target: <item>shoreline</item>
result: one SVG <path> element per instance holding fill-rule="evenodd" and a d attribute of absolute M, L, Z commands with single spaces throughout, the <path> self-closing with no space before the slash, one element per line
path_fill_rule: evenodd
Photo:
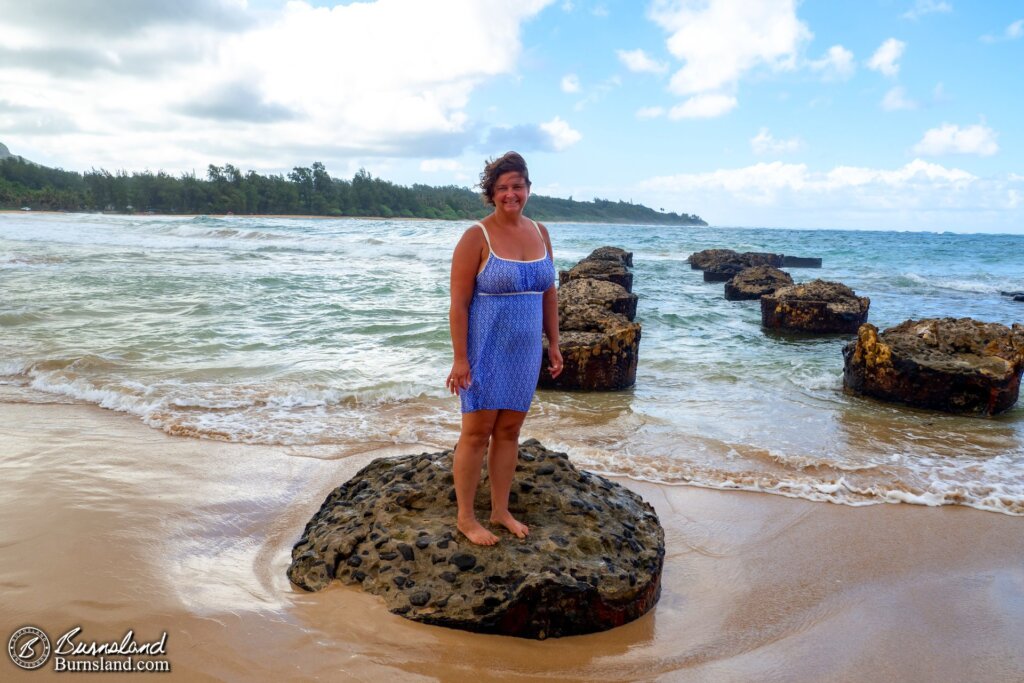
<path fill-rule="evenodd" d="M 128 213 L 93 211 L 80 211 L 38 210 L 23 211 L 19 209 L 0 209 L 0 215 L 4 214 L 93 215 L 147 217 L 195 218 L 204 216 L 212 218 L 301 219 L 348 220 L 346 219 L 379 221 L 386 220 L 434 222 L 449 222 L 472 221 L 472 218 L 441 219 L 423 217 L 381 216 L 336 216 L 304 214 L 197 214 L 185 213 L 177 214 L 155 213 Z M 645 227 L 704 228 L 710 226 L 694 224 L 648 223 L 614 222 L 537 219 L 541 222 L 549 222 L 561 225 L 597 225 Z"/>
<path fill-rule="evenodd" d="M 35 209 L 28 211 L 23 211 L 19 209 L 0 209 L 0 214 L 10 214 L 29 215 L 34 214 L 57 215 L 93 215 L 139 217 L 193 218 L 204 216 L 214 218 L 277 218 L 300 219 L 335 219 L 396 220 L 423 221 L 437 221 L 449 219 L 434 219 L 422 217 L 403 217 L 363 216 L 339 216 L 296 214 L 203 214 L 184 213 L 176 214 L 138 212 L 130 213 L 99 211 L 70 211 Z"/>
<path fill-rule="evenodd" d="M 321 593 L 305 593 L 291 585 L 283 573 L 304 524 L 330 491 L 374 457 L 422 451 L 417 445 L 390 447 L 341 458 L 325 449 L 321 457 L 301 457 L 284 447 L 256 446 L 168 436 L 127 415 L 88 405 L 0 403 L 3 527 L 0 531 L 4 633 L 32 623 L 54 636 L 80 624 L 85 638 L 117 640 L 131 627 L 141 641 L 168 633 L 167 654 L 173 677 L 191 680 L 292 680 L 396 677 L 400 680 L 535 680 L 551 678 L 637 680 L 788 680 L 1020 681 L 1024 671 L 1024 535 L 1014 517 L 967 508 L 902 505 L 841 506 L 766 494 L 659 485 L 616 478 L 655 506 L 667 534 L 662 598 L 650 613 L 628 625 L 602 633 L 537 642 L 419 625 L 387 612 L 378 598 L 336 583 Z M 36 681 L 60 674 L 20 671 L 7 661 L 4 676 Z"/>

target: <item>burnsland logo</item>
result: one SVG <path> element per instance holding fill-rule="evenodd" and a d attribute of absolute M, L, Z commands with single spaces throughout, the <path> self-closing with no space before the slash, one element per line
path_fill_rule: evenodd
<path fill-rule="evenodd" d="M 167 656 L 167 631 L 163 632 L 160 638 L 150 642 L 137 642 L 133 630 L 129 629 L 119 641 L 97 642 L 80 638 L 82 628 L 76 626 L 59 637 L 51 648 L 51 643 L 45 632 L 35 626 L 24 626 L 13 633 L 8 644 L 8 654 L 16 665 L 27 670 L 39 669 L 53 655 L 53 671 L 120 672 L 170 672 L 170 662 L 166 659 L 155 659 Z"/>
<path fill-rule="evenodd" d="M 9 656 L 16 665 L 27 670 L 33 670 L 42 666 L 50 656 L 51 650 L 50 642 L 46 634 L 39 628 L 32 626 L 25 626 L 14 632 L 9 640 L 8 647 Z"/>

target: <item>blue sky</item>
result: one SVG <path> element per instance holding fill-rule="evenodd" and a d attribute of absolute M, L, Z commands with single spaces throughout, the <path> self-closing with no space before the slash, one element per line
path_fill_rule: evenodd
<path fill-rule="evenodd" d="M 516 148 L 528 157 L 535 192 L 578 198 L 622 199 L 702 216 L 715 225 L 1024 232 L 1024 137 L 1021 133 L 1024 54 L 1024 3 L 950 0 L 865 0 L 860 2 L 717 0 L 648 2 L 564 0 L 382 0 L 356 3 L 213 0 L 143 3 L 126 0 L 0 0 L 0 139 L 17 155 L 78 171 L 94 167 L 202 172 L 210 162 L 275 173 L 319 160 L 336 176 L 348 177 L 361 167 L 395 182 L 473 185 L 485 158 Z"/>

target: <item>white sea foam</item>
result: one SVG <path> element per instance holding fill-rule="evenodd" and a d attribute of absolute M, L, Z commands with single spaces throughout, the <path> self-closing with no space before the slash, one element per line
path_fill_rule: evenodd
<path fill-rule="evenodd" d="M 985 294 L 997 293 L 1001 290 L 1007 289 L 1007 285 L 993 282 L 985 282 L 974 279 L 953 278 L 931 275 L 927 276 L 912 272 L 901 273 L 901 276 L 916 284 L 955 291 Z"/>
<path fill-rule="evenodd" d="M 854 506 L 888 503 L 903 503 L 928 506 L 961 505 L 1012 515 L 1024 515 L 1024 465 L 1014 456 L 1000 456 L 979 462 L 972 459 L 964 463 L 946 460 L 943 468 L 915 462 L 904 468 L 842 464 L 828 459 L 786 455 L 770 450 L 768 459 L 778 462 L 783 468 L 762 468 L 757 460 L 750 460 L 750 449 L 729 449 L 732 457 L 714 464 L 705 458 L 709 448 L 698 440 L 692 444 L 692 457 L 684 460 L 668 457 L 641 456 L 636 453 L 554 441 L 549 446 L 569 453 L 576 464 L 604 475 L 619 476 L 666 485 L 688 485 L 711 489 L 752 491 Z M 722 465 L 737 466 L 735 471 Z"/>
<path fill-rule="evenodd" d="M 3 359 L 2 356 L 8 354 L 4 353 L 0 355 L 0 376 L 16 376 L 24 374 L 30 366 L 30 364 L 22 360 L 17 360 Z"/>
<path fill-rule="evenodd" d="M 132 380 L 101 379 L 88 373 L 89 368 L 107 368 L 110 364 L 102 359 L 86 358 L 56 362 L 57 369 L 42 369 L 48 364 L 8 361 L 0 366 L 0 374 L 12 379 L 8 383 L 138 416 L 147 424 L 170 433 L 223 440 L 257 443 L 298 444 L 369 439 L 399 443 L 412 442 L 429 424 L 402 422 L 391 426 L 377 425 L 372 416 L 381 409 L 429 403 L 445 397 L 443 390 L 406 384 L 354 391 L 330 387 L 316 387 L 290 383 L 274 385 L 217 385 L 166 380 L 149 383 Z"/>
<path fill-rule="evenodd" d="M 794 372 L 788 375 L 789 381 L 800 388 L 816 392 L 827 390 L 834 390 L 842 388 L 842 372 L 834 369 L 826 371 L 814 371 Z"/>

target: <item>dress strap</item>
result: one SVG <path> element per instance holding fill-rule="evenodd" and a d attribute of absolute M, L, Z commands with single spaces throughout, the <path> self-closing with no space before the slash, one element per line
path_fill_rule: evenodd
<path fill-rule="evenodd" d="M 490 241 L 488 233 L 485 227 L 482 222 L 478 222 L 474 223 L 475 226 L 479 226 L 481 229 L 485 238 L 489 251 L 493 252 Z"/>
<path fill-rule="evenodd" d="M 548 255 L 547 244 L 536 220 L 530 219 L 538 233 L 541 239 L 545 252 L 545 257 L 549 256 Z"/>

